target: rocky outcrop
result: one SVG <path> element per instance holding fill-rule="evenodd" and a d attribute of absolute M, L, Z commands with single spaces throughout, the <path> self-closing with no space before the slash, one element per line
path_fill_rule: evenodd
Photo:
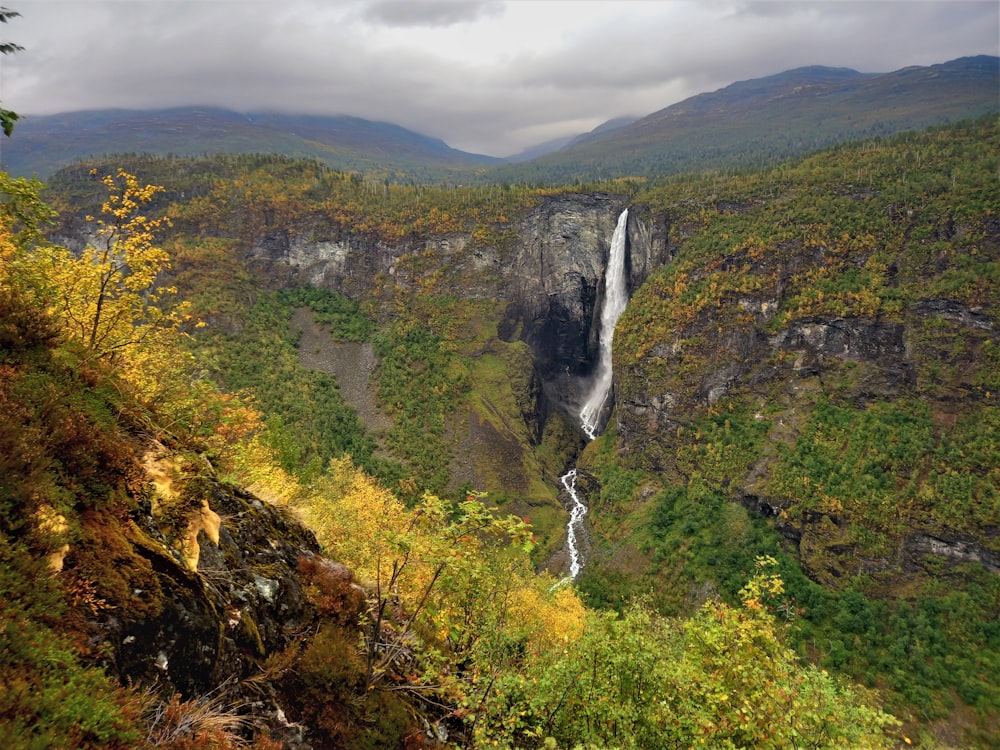
<path fill-rule="evenodd" d="M 968 535 L 957 534 L 947 535 L 923 533 L 917 533 L 905 537 L 903 548 L 906 567 L 911 569 L 920 566 L 924 557 L 931 556 L 948 560 L 956 564 L 965 563 L 979 563 L 992 573 L 1000 575 L 1000 555 L 986 548 L 975 539 Z"/>
<path fill-rule="evenodd" d="M 281 748 L 311 748 L 311 730 L 288 721 L 295 707 L 287 705 L 280 688 L 282 670 L 269 665 L 287 652 L 288 662 L 324 618 L 311 594 L 316 570 L 323 569 L 325 578 L 338 575 L 344 580 L 340 593 L 351 601 L 339 619 L 355 640 L 363 595 L 346 568 L 322 558 L 316 538 L 286 510 L 263 501 L 249 493 L 213 479 L 197 476 L 186 479 L 172 507 L 141 504 L 127 524 L 105 514 L 92 514 L 81 519 L 84 531 L 68 562 L 76 569 L 94 572 L 113 566 L 97 584 L 89 632 L 95 649 L 103 653 L 106 669 L 123 683 L 143 686 L 165 696 L 178 695 L 184 700 L 200 701 L 209 696 L 242 714 L 247 732 L 275 740 Z M 189 569 L 187 551 L 174 532 L 183 508 L 208 507 L 221 520 L 214 541 L 204 530 L 198 531 L 199 553 L 196 570 Z M 114 575 L 129 581 L 127 589 L 114 586 Z"/>
<path fill-rule="evenodd" d="M 272 273 L 277 269 L 282 277 L 288 270 L 297 282 L 339 291 L 353 297 L 369 292 L 374 288 L 376 276 L 381 273 L 393 273 L 396 259 L 408 249 L 402 246 L 392 247 L 358 235 L 350 235 L 334 238 L 317 237 L 309 233 L 293 233 L 284 229 L 269 233 L 257 241 L 249 251 L 250 261 L 266 263 Z"/>
<path fill-rule="evenodd" d="M 795 354 L 792 369 L 803 374 L 820 372 L 826 359 L 871 363 L 898 370 L 900 378 L 905 382 L 907 378 L 902 324 L 855 318 L 810 318 L 795 321 L 769 339 L 768 344 L 774 350 Z"/>
<path fill-rule="evenodd" d="M 421 270 L 441 271 L 446 285 L 464 296 L 494 296 L 503 285 L 509 265 L 498 248 L 474 243 L 470 234 L 458 233 L 420 238 L 410 237 L 391 244 L 363 234 L 341 233 L 329 237 L 324 231 L 300 229 L 296 232 L 283 229 L 268 233 L 254 242 L 248 252 L 249 259 L 266 267 L 279 283 L 293 281 L 339 292 L 356 299 L 369 299 L 383 277 L 402 288 L 410 288 L 420 278 Z"/>
<path fill-rule="evenodd" d="M 618 381 L 619 407 L 614 418 L 626 451 L 631 443 L 646 441 L 652 433 L 671 434 L 733 391 L 749 389 L 762 393 L 773 393 L 776 386 L 793 399 L 807 377 L 827 374 L 847 362 L 865 372 L 850 385 L 857 399 L 897 395 L 915 383 L 915 365 L 907 357 L 906 329 L 903 324 L 856 318 L 808 318 L 795 321 L 773 335 L 756 326 L 727 327 L 704 334 L 713 324 L 706 316 L 702 330 L 679 332 L 675 339 L 660 342 L 650 350 L 644 367 Z M 641 371 L 648 365 L 674 372 L 675 378 L 645 378 Z M 769 302 L 761 299 L 755 308 L 767 310 Z M 657 382 L 671 387 L 659 390 Z"/>

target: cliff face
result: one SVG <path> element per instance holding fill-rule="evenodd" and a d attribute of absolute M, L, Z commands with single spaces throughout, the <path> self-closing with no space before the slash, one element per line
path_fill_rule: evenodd
<path fill-rule="evenodd" d="M 603 305 L 604 281 L 612 237 L 619 214 L 627 207 L 621 199 L 613 196 L 580 194 L 549 198 L 518 225 L 519 248 L 511 263 L 505 293 L 508 304 L 499 334 L 508 340 L 516 337 L 528 343 L 534 354 L 535 366 L 547 392 L 562 406 L 575 406 L 597 359 L 601 309 Z M 626 246 L 626 266 L 630 290 L 638 289 L 652 269 L 662 264 L 667 256 L 662 233 L 658 235 L 651 222 L 630 218 Z"/>
<path fill-rule="evenodd" d="M 527 216 L 518 227 L 519 247 L 511 263 L 507 284 L 509 304 L 503 326 L 503 333 L 509 336 L 517 334 L 530 345 L 535 354 L 536 366 L 543 378 L 549 379 L 566 372 L 576 375 L 585 373 L 590 363 L 604 270 L 617 215 L 624 207 L 620 202 L 605 196 L 566 196 L 546 200 L 541 207 Z M 641 254 L 644 249 L 632 248 L 634 252 Z"/>
<path fill-rule="evenodd" d="M 534 369 L 548 397 L 565 409 L 574 407 L 598 353 L 597 333 L 603 294 L 603 278 L 615 225 L 627 201 L 617 195 L 576 193 L 548 197 L 508 227 L 518 239 L 504 247 L 474 242 L 466 233 L 390 245 L 354 235 L 320 241 L 301 231 L 293 235 L 285 231 L 276 231 L 258 240 L 249 256 L 276 269 L 288 268 L 297 280 L 363 299 L 380 283 L 377 278 L 380 274 L 398 288 L 412 288 L 421 275 L 414 258 L 434 259 L 423 264 L 444 278 L 444 287 L 460 296 L 499 299 L 506 308 L 497 329 L 501 340 L 527 342 L 534 355 Z M 626 252 L 630 289 L 638 289 L 651 271 L 667 260 L 666 227 L 648 215 L 643 219 L 630 219 Z"/>

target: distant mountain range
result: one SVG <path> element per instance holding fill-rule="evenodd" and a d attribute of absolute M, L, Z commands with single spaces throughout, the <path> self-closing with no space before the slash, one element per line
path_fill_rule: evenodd
<path fill-rule="evenodd" d="M 521 163 L 533 160 L 547 154 L 565 149 L 587 141 L 598 134 L 606 133 L 636 121 L 638 117 L 624 117 L 607 121 L 588 133 L 555 139 L 531 147 L 515 155 L 501 159 L 506 163 Z"/>
<path fill-rule="evenodd" d="M 421 135 L 396 125 L 346 116 L 331 117 L 269 113 L 239 113 L 217 108 L 185 107 L 160 110 L 103 110 L 72 112 L 47 116 L 23 116 L 18 122 L 12 137 L 0 143 L 0 165 L 11 174 L 44 177 L 82 158 L 121 153 L 150 153 L 160 155 L 195 156 L 210 153 L 277 153 L 293 157 L 318 159 L 339 169 L 366 172 L 382 170 L 420 174 L 429 171 L 465 170 L 500 163 L 500 159 L 454 150 L 441 140 Z"/>
<path fill-rule="evenodd" d="M 455 150 L 442 141 L 395 125 L 346 116 L 332 117 L 263 113 L 243 114 L 221 109 L 190 107 L 150 111 L 104 110 L 21 117 L 11 138 L 0 139 L 0 166 L 11 174 L 46 178 L 62 167 L 88 157 L 125 153 L 192 156 L 210 153 L 274 153 L 323 161 L 334 168 L 408 180 L 570 181 L 633 175 L 667 174 L 700 169 L 758 166 L 842 142 L 916 129 L 1000 111 L 1000 57 L 976 56 L 925 67 L 911 67 L 885 74 L 865 74 L 845 68 L 803 67 L 763 78 L 738 82 L 714 92 L 704 93 L 638 119 L 615 119 L 584 135 L 547 142 L 506 160 Z"/>
<path fill-rule="evenodd" d="M 602 177 L 665 174 L 713 168 L 735 168 L 772 163 L 839 143 L 925 128 L 1000 111 L 1000 57 L 976 56 L 925 67 L 910 67 L 887 74 L 864 74 L 850 69 L 815 66 L 799 68 L 763 78 L 738 82 L 714 92 L 700 94 L 620 127 L 604 131 L 600 129 L 526 165 L 498 167 L 496 177 L 564 181 Z"/>

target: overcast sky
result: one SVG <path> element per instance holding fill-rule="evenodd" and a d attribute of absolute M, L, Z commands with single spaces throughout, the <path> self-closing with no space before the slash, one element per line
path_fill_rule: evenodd
<path fill-rule="evenodd" d="M 470 152 L 506 156 L 543 141 L 587 131 L 614 117 L 649 114 L 695 94 L 804 65 L 848 67 L 865 72 L 885 72 L 977 54 L 1000 55 L 1000 4 L 995 0 L 772 2 L 713 0 L 440 0 L 436 1 L 288 0 L 1 0 L 3 7 L 22 14 L 0 28 L 0 40 L 22 44 L 24 51 L 0 59 L 0 102 L 24 116 L 109 107 L 154 108 L 184 105 L 212 105 L 239 110 L 351 115 L 398 124 Z"/>

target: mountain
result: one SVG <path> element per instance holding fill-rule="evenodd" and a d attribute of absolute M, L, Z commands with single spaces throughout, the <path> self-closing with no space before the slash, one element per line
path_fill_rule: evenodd
<path fill-rule="evenodd" d="M 634 117 L 623 117 L 613 119 L 601 124 L 590 132 L 576 136 L 569 141 L 566 148 L 572 148 L 582 144 L 590 142 L 618 129 L 626 126 L 634 122 L 640 118 Z"/>
<path fill-rule="evenodd" d="M 520 163 L 529 161 L 564 148 L 570 144 L 577 136 L 567 136 L 561 138 L 553 139 L 528 148 L 505 158 L 504 161 L 508 163 Z"/>
<path fill-rule="evenodd" d="M 345 116 L 331 117 L 268 113 L 242 114 L 221 109 L 190 107 L 152 111 L 106 110 L 21 117 L 12 137 L 0 143 L 0 165 L 11 174 L 45 177 L 81 158 L 120 153 L 195 155 L 215 153 L 276 153 L 292 157 L 316 159 L 336 169 L 372 173 L 377 177 L 422 182 L 566 182 L 637 175 L 673 174 L 692 170 L 758 167 L 840 143 L 948 123 L 1000 110 L 1000 58 L 982 55 L 925 67 L 911 67 L 885 74 L 866 74 L 845 68 L 803 67 L 762 78 L 737 82 L 717 91 L 700 94 L 638 119 L 614 119 L 585 134 L 546 142 L 504 160 L 455 150 L 442 141 L 392 124 Z"/>
<path fill-rule="evenodd" d="M 850 69 L 815 66 L 799 68 L 763 78 L 737 82 L 715 92 L 701 94 L 648 115 L 626 126 L 580 138 L 559 151 L 539 158 L 522 168 L 502 167 L 496 172 L 504 178 L 561 181 L 634 175 L 657 175 L 716 168 L 760 166 L 843 142 L 892 134 L 969 118 L 1000 109 L 1000 57 L 980 55 L 926 67 L 910 67 L 887 74 L 864 74 Z"/>
<path fill-rule="evenodd" d="M 551 153 L 566 149 L 588 141 L 595 136 L 614 130 L 634 122 L 637 118 L 633 117 L 623 117 L 610 120 L 600 125 L 587 133 L 550 140 L 524 150 L 514 155 L 505 158 L 504 161 L 508 163 L 520 163 L 530 161 Z"/>
<path fill-rule="evenodd" d="M 12 137 L 1 144 L 0 163 L 11 174 L 45 178 L 57 170 L 82 158 L 117 153 L 144 153 L 188 156 L 212 153 L 277 153 L 291 157 L 316 159 L 339 169 L 369 172 L 379 170 L 437 177 L 451 170 L 482 168 L 500 160 L 451 149 L 442 140 L 425 136 L 396 125 L 345 116 L 330 117 L 268 113 L 239 113 L 217 108 L 187 107 L 159 110 L 99 110 L 43 116 L 22 116 Z"/>

